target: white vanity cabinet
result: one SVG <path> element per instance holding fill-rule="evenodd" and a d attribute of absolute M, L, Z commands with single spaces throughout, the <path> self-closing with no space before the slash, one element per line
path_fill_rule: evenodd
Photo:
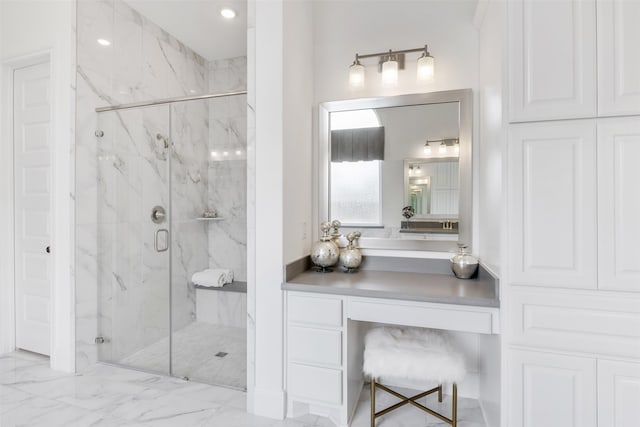
<path fill-rule="evenodd" d="M 640 146 L 640 117 L 624 117 L 513 124 L 509 126 L 509 229 L 508 380 L 508 426 L 550 427 L 559 426 L 582 426 L 617 427 L 638 425 L 640 346 L 640 201 L 638 197 Z"/>
<path fill-rule="evenodd" d="M 640 144 L 640 116 L 631 118 L 599 119 L 598 124 L 598 229 L 598 288 L 605 290 L 612 290 L 640 292 Z M 640 81 L 640 68 L 635 79 Z"/>
<path fill-rule="evenodd" d="M 511 220 L 509 238 L 511 258 L 509 265 L 511 284 L 595 289 L 597 285 L 596 262 L 597 233 L 596 206 L 596 122 L 592 121 L 566 121 L 512 125 L 509 130 L 509 216 Z"/>
<path fill-rule="evenodd" d="M 287 325 L 286 332 L 287 354 L 287 390 L 289 405 L 288 414 L 296 414 L 295 403 L 307 405 L 304 412 L 316 412 L 329 416 L 339 423 L 346 418 L 343 402 L 343 344 L 344 324 L 343 301 L 340 297 L 298 292 L 287 292 Z"/>
<path fill-rule="evenodd" d="M 515 0 L 509 2 L 508 46 L 509 62 L 508 60 L 510 122 L 514 122 L 585 117 L 594 117 L 596 113 L 596 0 L 569 0 L 551 1 L 529 0 Z"/>
<path fill-rule="evenodd" d="M 508 406 L 509 413 L 507 426 L 512 427 L 596 427 L 596 400 L 596 361 L 590 358 L 532 351 L 511 350 L 509 354 L 510 365 L 509 372 L 512 387 L 522 392 L 513 398 Z"/>
<path fill-rule="evenodd" d="M 625 0 L 516 0 L 508 2 L 509 11 L 508 36 L 509 122 L 516 122 L 618 115 L 640 114 L 640 54 L 640 28 L 637 24 L 640 20 L 640 2 Z"/>
<path fill-rule="evenodd" d="M 633 427 L 639 425 L 640 415 L 640 363 L 610 360 L 598 360 L 598 427 Z"/>
<path fill-rule="evenodd" d="M 604 116 L 640 114 L 640 48 L 640 2 L 636 0 L 597 0 L 597 41 L 598 71 L 598 116 Z"/>

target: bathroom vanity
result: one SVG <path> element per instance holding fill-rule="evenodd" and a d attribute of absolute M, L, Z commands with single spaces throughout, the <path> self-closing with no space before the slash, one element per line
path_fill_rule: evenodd
<path fill-rule="evenodd" d="M 363 335 L 373 323 L 414 326 L 485 335 L 499 334 L 499 303 L 498 280 L 481 266 L 476 277 L 470 280 L 456 279 L 449 270 L 449 261 L 403 258 L 367 257 L 361 272 L 346 274 L 339 270 L 329 273 L 311 272 L 308 257 L 287 265 L 286 281 L 283 285 L 286 298 L 286 358 L 288 415 L 295 416 L 308 412 L 328 416 L 339 426 L 347 426 L 354 411 L 365 380 L 362 373 Z"/>

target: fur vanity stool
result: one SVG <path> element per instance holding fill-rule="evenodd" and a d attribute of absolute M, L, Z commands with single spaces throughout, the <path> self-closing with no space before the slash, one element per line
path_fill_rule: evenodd
<path fill-rule="evenodd" d="M 453 349 L 445 333 L 434 330 L 421 328 L 384 326 L 375 328 L 368 332 L 365 341 L 363 372 L 371 378 L 371 427 L 375 427 L 375 419 L 407 404 L 411 404 L 420 409 L 455 427 L 457 423 L 457 382 L 462 380 L 466 372 L 462 355 Z M 376 379 L 389 380 L 393 379 L 437 383 L 437 387 L 411 397 L 404 396 L 378 383 Z M 442 403 L 442 386 L 445 382 L 453 384 L 451 419 L 415 401 L 432 393 L 438 392 L 438 401 Z M 375 407 L 375 395 L 377 387 L 403 400 L 387 408 L 376 412 Z"/>

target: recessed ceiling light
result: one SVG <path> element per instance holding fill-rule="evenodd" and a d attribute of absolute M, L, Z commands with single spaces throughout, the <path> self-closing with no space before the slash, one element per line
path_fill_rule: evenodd
<path fill-rule="evenodd" d="M 233 9 L 229 8 L 224 8 L 220 10 L 221 17 L 222 16 L 227 19 L 231 19 L 235 18 L 236 14 L 236 13 Z"/>
<path fill-rule="evenodd" d="M 102 45 L 103 46 L 110 46 L 111 44 L 112 43 L 108 40 L 101 38 L 99 39 L 97 39 L 98 44 Z"/>

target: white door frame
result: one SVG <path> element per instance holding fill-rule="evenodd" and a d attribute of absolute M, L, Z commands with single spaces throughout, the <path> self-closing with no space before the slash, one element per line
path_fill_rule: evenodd
<path fill-rule="evenodd" d="M 70 149 L 74 139 L 72 133 L 73 117 L 70 64 L 58 47 L 7 60 L 0 64 L 0 91 L 3 95 L 0 107 L 1 140 L 5 142 L 0 145 L 0 235 L 10 237 L 0 244 L 0 354 L 15 350 L 15 331 L 14 216 L 13 111 L 13 73 L 15 69 L 46 62 L 50 63 L 51 95 L 51 202 L 51 245 L 52 249 L 51 312 L 51 368 L 67 372 L 75 372 L 75 309 L 74 286 L 72 270 L 74 249 L 73 244 L 74 212 L 71 204 L 73 155 Z"/>

